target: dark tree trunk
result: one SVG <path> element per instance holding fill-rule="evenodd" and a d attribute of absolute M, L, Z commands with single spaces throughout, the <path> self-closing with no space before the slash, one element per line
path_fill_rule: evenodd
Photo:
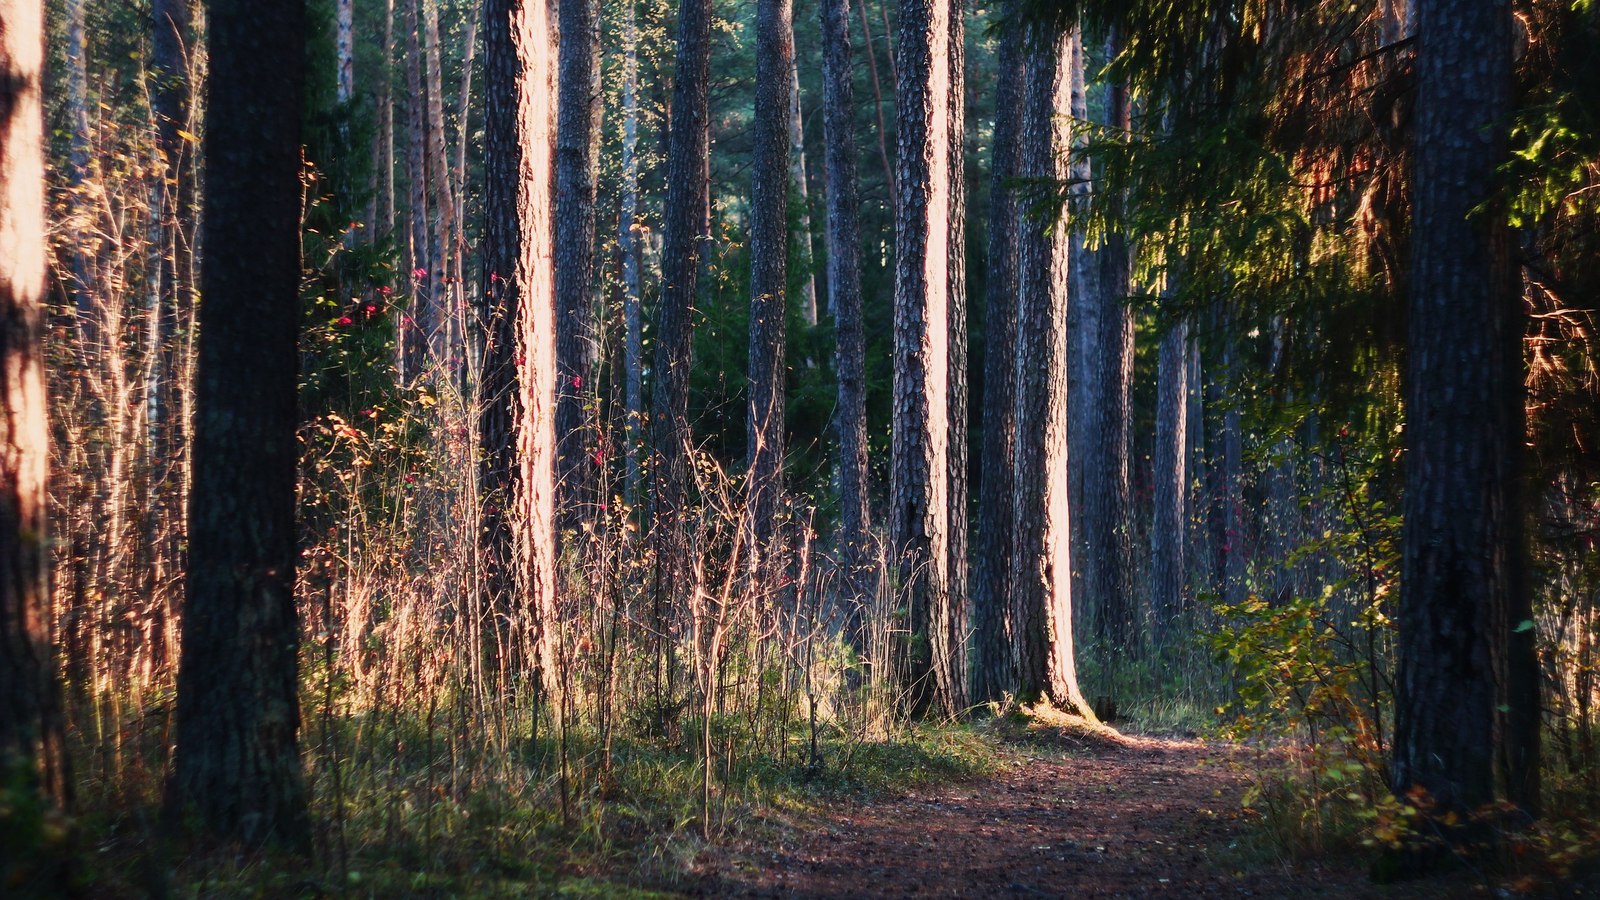
<path fill-rule="evenodd" d="M 48 436 L 43 360 L 46 264 L 42 102 L 43 52 L 43 7 L 37 0 L 2 0 L 0 8 L 0 150 L 0 244 L 9 255 L 0 269 L 0 773 L 22 768 L 49 803 L 65 805 L 69 790 L 54 652 L 49 621 L 47 503 Z M 12 862 L 7 847 L 0 846 L 0 872 Z"/>
<path fill-rule="evenodd" d="M 747 426 L 749 501 L 755 553 L 764 560 L 777 530 L 785 448 L 785 346 L 790 136 L 792 107 L 793 37 L 790 0 L 758 0 L 756 16 L 756 77 L 754 118 L 752 132 L 754 147 L 750 237 L 751 263 L 751 300 L 749 330 L 749 396 Z"/>
<path fill-rule="evenodd" d="M 554 180 L 556 100 L 552 90 L 555 61 L 555 22 L 550 0 L 487 0 L 484 7 L 485 185 L 485 228 L 482 241 L 481 319 L 486 339 L 479 391 L 479 490 L 482 512 L 480 541 L 486 606 L 528 624 L 523 634 L 502 630 L 500 652 L 535 669 L 535 678 L 548 690 L 554 687 L 546 630 L 554 609 L 554 505 L 556 340 L 551 186 Z"/>
<path fill-rule="evenodd" d="M 688 500 L 688 446 L 691 436 L 688 413 L 690 367 L 692 363 L 692 314 L 705 239 L 708 174 L 708 89 L 712 14 L 710 0 L 680 0 L 675 76 L 668 138 L 661 291 L 655 334 L 655 355 L 652 370 L 652 411 L 650 425 L 655 507 L 652 530 L 669 529 L 679 519 Z"/>
<path fill-rule="evenodd" d="M 584 437 L 585 397 L 593 394 L 592 374 L 595 339 L 593 267 L 596 220 L 595 206 L 601 97 L 599 81 L 599 19 L 596 0 L 560 0 L 559 101 L 556 168 L 555 267 L 557 310 L 557 407 L 556 412 L 558 505 L 563 526 L 575 528 L 584 517 L 583 503 L 590 501 L 590 488 L 595 472 L 589 461 L 589 441 Z"/>
<path fill-rule="evenodd" d="M 1180 317 L 1168 322 L 1162 335 L 1158 353 L 1156 430 L 1153 466 L 1154 491 L 1151 530 L 1151 619 L 1154 643 L 1158 650 L 1166 646 L 1173 634 L 1171 629 L 1182 612 L 1186 573 L 1188 461 L 1188 418 L 1189 332 L 1187 319 Z"/>
<path fill-rule="evenodd" d="M 821 33 L 823 48 L 823 101 L 827 195 L 827 286 L 835 326 L 838 403 L 836 418 L 839 446 L 839 488 L 840 522 L 836 540 L 842 573 L 840 596 L 845 615 L 845 633 L 858 649 L 866 645 L 861 630 L 874 590 L 869 527 L 865 357 L 859 255 L 858 171 L 854 129 L 854 100 L 849 29 L 850 0 L 823 0 L 821 7 Z"/>
<path fill-rule="evenodd" d="M 902 0 L 897 48 L 898 151 L 895 283 L 894 391 L 890 531 L 900 590 L 909 616 L 909 633 L 901 662 L 911 712 L 956 715 L 967 706 L 963 661 L 953 655 L 964 640 L 966 624 L 955 605 L 960 598 L 951 582 L 953 549 L 951 446 L 954 436 L 952 369 L 956 353 L 950 333 L 956 299 L 951 295 L 952 213 L 958 207 L 952 183 L 953 126 L 952 7 L 950 0 Z"/>
<path fill-rule="evenodd" d="M 1015 372 L 1014 546 L 1011 578 L 1017 695 L 1025 701 L 1047 698 L 1062 708 L 1090 714 L 1077 686 L 1070 572 L 1070 532 L 1067 475 L 1067 330 L 1070 242 L 1064 230 L 1041 217 L 1023 217 L 1018 230 L 1020 294 Z M 1077 32 L 1059 38 L 1035 32 L 1028 36 L 1020 166 L 1023 177 L 1062 180 L 1067 174 L 1064 158 L 1069 138 L 1062 121 L 1070 110 L 1071 55 L 1077 51 Z"/>
<path fill-rule="evenodd" d="M 300 267 L 302 64 L 305 50 L 304 9 L 300 4 L 266 7 L 244 0 L 215 0 L 208 9 L 209 59 L 203 243 L 211 251 L 202 269 L 189 540 L 189 567 L 178 684 L 173 769 L 167 801 L 174 823 L 194 824 L 200 833 L 249 845 L 270 840 L 297 849 L 309 849 L 306 787 L 298 750 L 298 620 L 294 599 L 296 558 L 297 388 Z"/>
<path fill-rule="evenodd" d="M 984 370 L 979 503 L 972 602 L 974 635 L 973 699 L 978 702 L 998 700 L 1014 688 L 1009 623 L 1011 560 L 1014 539 L 1013 474 L 1016 409 L 1014 401 L 1018 302 L 1018 216 L 1027 204 L 1013 183 L 1019 177 L 1023 86 L 1026 70 L 1019 27 L 1013 26 L 1001 35 L 994 78 L 995 104 L 986 296 Z M 1016 3 L 1010 3 L 1007 15 L 1014 14 Z"/>
<path fill-rule="evenodd" d="M 1129 451 L 1133 362 L 1133 323 L 1128 301 L 1131 271 L 1130 250 L 1126 236 L 1111 230 L 1093 259 L 1099 268 L 1097 288 L 1084 298 L 1091 307 L 1087 314 L 1092 321 L 1093 343 L 1085 347 L 1087 367 L 1083 453 L 1075 462 L 1082 480 L 1082 502 L 1076 509 L 1085 553 L 1078 566 L 1083 570 L 1086 595 L 1076 598 L 1093 609 L 1107 693 L 1113 692 L 1118 662 L 1134 652 L 1137 640 L 1133 613 Z M 1108 91 L 1107 124 L 1122 134 L 1130 127 L 1130 103 L 1125 85 L 1113 84 Z M 1116 39 L 1107 39 L 1107 56 L 1116 53 Z"/>
<path fill-rule="evenodd" d="M 948 452 L 949 492 L 948 609 L 945 653 L 949 661 L 952 682 L 958 686 L 959 709 L 966 707 L 970 689 L 969 643 L 970 621 L 970 584 L 968 560 L 969 489 L 968 370 L 966 290 L 965 26 L 966 0 L 949 0 L 948 162 L 950 193 L 947 253 L 949 356 L 949 425 Z"/>
<path fill-rule="evenodd" d="M 1497 170 L 1506 157 L 1512 102 L 1513 21 L 1510 0 L 1418 0 L 1418 80 L 1406 441 L 1406 465 L 1393 785 L 1398 793 L 1421 787 L 1441 810 L 1471 810 L 1502 797 L 1532 811 L 1538 800 L 1538 698 L 1525 558 L 1522 456 L 1525 431 L 1524 317 L 1508 227 L 1496 204 Z"/>

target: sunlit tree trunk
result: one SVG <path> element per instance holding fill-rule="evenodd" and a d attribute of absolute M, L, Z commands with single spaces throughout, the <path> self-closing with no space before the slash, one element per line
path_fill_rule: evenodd
<path fill-rule="evenodd" d="M 0 147 L 0 295 L 0 770 L 24 770 L 29 791 L 36 788 L 54 806 L 67 803 L 69 787 L 49 612 L 47 506 L 48 436 L 43 359 L 46 267 L 42 89 L 43 69 L 43 8 L 37 0 L 0 0 Z M 13 861 L 6 847 L 0 847 L 0 864 Z"/>
<path fill-rule="evenodd" d="M 1070 571 L 1071 559 L 1067 473 L 1067 308 L 1069 301 L 1070 242 L 1065 230 L 1040 217 L 1024 217 L 1019 227 L 1019 308 L 1015 370 L 1016 436 L 1013 485 L 1015 542 L 1011 579 L 1017 694 L 1023 700 L 1046 698 L 1060 707 L 1091 715 L 1077 684 Z M 1038 29 L 1028 36 L 1020 166 L 1023 177 L 1062 180 L 1068 175 L 1064 151 L 1071 137 L 1065 119 L 1071 107 L 1071 55 L 1077 51 L 1077 31 L 1055 38 Z"/>
<path fill-rule="evenodd" d="M 1423 788 L 1442 811 L 1472 810 L 1501 796 L 1531 811 L 1537 809 L 1539 701 L 1528 583 L 1521 480 L 1525 422 L 1524 312 L 1504 213 L 1497 208 L 1498 168 L 1505 161 L 1513 102 L 1513 14 L 1509 0 L 1417 0 L 1418 55 L 1404 508 L 1393 786 L 1398 793 Z"/>
<path fill-rule="evenodd" d="M 751 301 L 749 327 L 749 395 L 747 425 L 749 501 L 755 555 L 764 558 L 777 531 L 785 447 L 785 343 L 787 300 L 788 199 L 794 50 L 790 0 L 756 0 L 756 66 L 750 235 L 751 267 Z"/>
<path fill-rule="evenodd" d="M 839 445 L 839 527 L 836 540 L 842 573 L 840 593 L 846 635 L 858 648 L 866 646 L 861 632 L 865 612 L 875 590 L 869 528 L 867 434 L 865 406 L 865 346 L 862 319 L 858 180 L 850 37 L 850 0 L 824 0 L 821 7 L 821 33 L 823 49 L 823 102 L 827 204 L 828 293 L 834 319 L 838 406 L 835 421 Z"/>
<path fill-rule="evenodd" d="M 560 95 L 556 166 L 556 206 L 557 397 L 556 415 L 558 507 L 564 527 L 578 527 L 594 474 L 584 430 L 585 397 L 593 395 L 592 376 L 595 337 L 594 254 L 596 220 L 595 207 L 601 101 L 599 78 L 599 16 L 595 0 L 561 0 Z"/>
<path fill-rule="evenodd" d="M 1018 228 L 1020 211 L 1028 206 L 1013 183 L 1019 176 L 1023 84 L 1026 70 L 1019 27 L 1013 25 L 1001 33 L 993 78 L 995 116 L 992 158 L 985 326 L 985 344 L 978 526 L 974 549 L 973 614 L 974 640 L 973 681 L 974 701 L 994 701 L 1013 688 L 1012 653 L 1009 630 L 1011 560 L 1014 538 L 1013 474 L 1016 408 L 1014 401 L 1018 299 Z M 1016 3 L 1009 3 L 1006 14 L 1014 13 Z"/>
<path fill-rule="evenodd" d="M 173 765 L 167 800 L 174 822 L 193 823 L 202 834 L 252 845 L 269 840 L 302 850 L 310 847 L 307 792 L 298 750 L 298 619 L 294 599 L 296 561 L 297 389 L 300 265 L 302 66 L 305 44 L 304 8 L 296 4 L 268 8 L 246 0 L 214 0 L 208 7 L 209 60 L 202 243 L 212 250 L 202 267 L 187 588 L 177 695 Z"/>
<path fill-rule="evenodd" d="M 480 541 L 485 605 L 526 623 L 527 648 L 516 645 L 517 634 L 503 633 L 500 653 L 532 663 L 547 694 L 555 691 L 555 669 L 547 646 L 555 604 L 554 503 L 556 346 L 552 219 L 556 118 L 556 24 L 552 0 L 484 0 L 485 204 L 480 311 L 485 343 L 478 398 L 479 494 L 482 505 Z"/>
<path fill-rule="evenodd" d="M 952 92 L 959 89 L 953 71 L 951 0 L 901 0 L 898 39 L 898 205 L 896 223 L 894 382 L 890 532 L 909 631 L 901 662 L 911 711 L 956 716 L 966 707 L 965 661 L 956 655 L 964 645 L 966 626 L 952 579 L 953 542 L 951 448 L 956 423 L 952 409 L 954 355 L 950 330 L 958 297 L 952 297 L 952 211 L 958 208 L 951 177 L 954 154 Z"/>

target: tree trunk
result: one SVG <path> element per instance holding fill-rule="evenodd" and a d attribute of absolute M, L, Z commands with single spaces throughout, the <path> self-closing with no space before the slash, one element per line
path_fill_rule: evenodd
<path fill-rule="evenodd" d="M 337 67 L 336 100 L 342 106 L 349 104 L 354 95 L 354 0 L 336 0 L 336 63 Z"/>
<path fill-rule="evenodd" d="M 1009 584 L 1014 536 L 1013 477 L 1016 408 L 1014 401 L 1018 299 L 1018 219 L 1027 204 L 1013 183 L 1019 176 L 1023 84 L 1026 74 L 1020 28 L 1012 24 L 1000 36 L 994 76 L 995 105 L 986 297 L 981 473 L 973 589 L 974 664 L 974 701 L 996 701 L 1013 688 Z M 1006 16 L 1014 15 L 1016 3 L 1008 3 Z"/>
<path fill-rule="evenodd" d="M 588 502 L 594 471 L 590 463 L 584 429 L 584 396 L 593 394 L 593 386 L 585 390 L 585 378 L 592 379 L 595 326 L 593 265 L 596 221 L 595 204 L 601 98 L 599 80 L 599 16 L 595 0 L 560 0 L 561 33 L 559 87 L 560 96 L 556 164 L 555 266 L 557 309 L 557 407 L 556 411 L 558 507 L 563 527 L 577 528 L 584 516 L 581 504 Z"/>
<path fill-rule="evenodd" d="M 653 528 L 672 527 L 688 499 L 688 444 L 692 436 L 688 420 L 689 370 L 692 363 L 692 318 L 704 241 L 708 174 L 708 88 L 712 13 L 709 0 L 680 0 L 674 89 L 668 140 L 664 223 L 663 276 L 656 331 L 651 427 L 656 509 Z"/>
<path fill-rule="evenodd" d="M 1018 230 L 1020 295 L 1015 373 L 1016 431 L 1014 490 L 1015 547 L 1011 565 L 1018 698 L 1029 701 L 1043 697 L 1064 708 L 1092 716 L 1079 691 L 1076 673 L 1070 570 L 1071 559 L 1067 473 L 1066 377 L 1070 242 L 1064 229 L 1050 227 L 1052 223 L 1033 216 L 1023 218 Z M 1064 121 L 1071 109 L 1071 55 L 1077 51 L 1077 31 L 1057 38 L 1036 30 L 1028 37 L 1020 167 L 1024 177 L 1063 180 L 1067 175 L 1064 153 L 1071 136 Z"/>
<path fill-rule="evenodd" d="M 757 0 L 755 105 L 752 135 L 754 149 L 750 228 L 751 298 L 749 329 L 749 393 L 747 427 L 749 499 L 754 558 L 767 559 L 776 533 L 782 490 L 782 466 L 785 450 L 785 341 L 787 302 L 788 199 L 794 50 L 790 0 Z"/>
<path fill-rule="evenodd" d="M 839 447 L 839 526 L 836 540 L 842 573 L 839 593 L 844 615 L 844 633 L 858 650 L 867 646 L 862 628 L 875 588 L 871 559 L 870 512 L 868 502 L 868 445 L 865 406 L 866 380 L 859 255 L 860 249 L 857 159 L 854 129 L 854 97 L 849 33 L 851 0 L 824 0 L 820 9 L 823 52 L 823 102 L 827 196 L 828 295 L 834 318 L 838 401 L 836 419 Z"/>
<path fill-rule="evenodd" d="M 1153 465 L 1154 490 L 1151 532 L 1151 616 L 1154 644 L 1158 651 L 1167 646 L 1173 634 L 1172 628 L 1183 612 L 1186 571 L 1188 456 L 1188 419 L 1189 330 L 1187 319 L 1179 316 L 1166 323 L 1158 351 L 1156 431 Z M 1176 272 L 1169 268 L 1168 279 L 1177 278 Z"/>
<path fill-rule="evenodd" d="M 790 141 L 789 177 L 797 193 L 799 210 L 799 231 L 798 240 L 801 256 L 799 262 L 805 269 L 806 276 L 802 286 L 803 294 L 802 313 L 806 326 L 816 326 L 818 319 L 818 308 L 814 267 L 815 253 L 812 232 L 811 207 L 807 171 L 798 68 L 798 52 L 791 53 L 790 82 Z"/>
<path fill-rule="evenodd" d="M 46 264 L 42 88 L 44 54 L 42 5 L 36 0 L 0 0 L 0 65 L 7 76 L 0 80 L 0 248 L 5 248 L 6 262 L 0 269 L 0 769 L 22 768 L 50 804 L 62 806 L 68 801 L 69 785 L 49 614 L 47 504 L 48 432 L 43 360 Z M 0 863 L 12 861 L 5 848 L 0 848 Z"/>
<path fill-rule="evenodd" d="M 302 65 L 305 46 L 304 13 L 299 5 L 267 8 L 245 0 L 214 0 L 208 8 L 209 75 L 203 244 L 214 249 L 202 269 L 187 590 L 178 681 L 173 768 L 167 800 L 173 822 L 194 823 L 202 834 L 253 845 L 270 840 L 302 851 L 310 848 L 307 793 L 297 746 L 299 623 L 294 600 L 296 558 L 297 388 L 300 264 Z"/>
<path fill-rule="evenodd" d="M 461 295 L 458 272 L 453 265 L 454 240 L 457 230 L 448 161 L 440 55 L 437 0 L 422 0 L 425 26 L 424 62 L 426 78 L 427 116 L 425 127 L 428 181 L 428 204 L 431 217 L 429 287 L 438 316 L 433 344 L 435 358 L 445 373 L 457 373 L 464 364 L 460 309 Z"/>
<path fill-rule="evenodd" d="M 1137 646 L 1131 579 L 1130 443 L 1133 360 L 1133 322 L 1128 300 L 1130 294 L 1131 258 L 1127 237 L 1114 230 L 1106 234 L 1092 262 L 1100 267 L 1097 288 L 1085 295 L 1094 341 L 1085 347 L 1088 371 L 1082 397 L 1086 404 L 1082 453 L 1076 461 L 1082 478 L 1082 503 L 1076 508 L 1085 554 L 1081 561 L 1086 595 L 1076 598 L 1093 608 L 1106 693 L 1113 694 L 1119 662 L 1135 653 Z M 1107 124 L 1121 135 L 1130 128 L 1128 91 L 1124 85 L 1113 84 L 1108 91 Z M 1108 58 L 1118 52 L 1114 36 L 1106 41 Z"/>
<path fill-rule="evenodd" d="M 950 0 L 949 31 L 949 114 L 947 118 L 950 200 L 948 209 L 947 278 L 947 305 L 949 340 L 948 457 L 949 480 L 948 629 L 945 638 L 953 683 L 959 686 L 960 709 L 965 707 L 970 688 L 969 653 L 970 609 L 970 583 L 968 563 L 969 488 L 968 463 L 968 373 L 966 287 L 965 18 L 967 0 Z"/>
<path fill-rule="evenodd" d="M 963 660 L 953 655 L 964 642 L 966 622 L 957 618 L 959 597 L 952 582 L 953 534 L 952 510 L 953 350 L 950 330 L 957 298 L 951 296 L 952 212 L 959 208 L 951 181 L 954 132 L 951 93 L 957 88 L 953 70 L 951 0 L 901 0 L 898 42 L 898 203 L 896 225 L 892 468 L 890 529 L 899 583 L 909 615 L 909 638 L 900 663 L 912 713 L 957 716 L 966 706 Z"/>
<path fill-rule="evenodd" d="M 438 323 L 437 300 L 430 274 L 434 269 L 429 223 L 429 208 L 425 82 L 422 74 L 423 52 L 417 0 L 404 0 L 407 14 L 407 50 L 405 64 L 408 94 L 407 112 L 408 126 L 407 169 L 409 192 L 407 262 L 410 269 L 407 275 L 411 296 L 410 313 L 404 318 L 401 338 L 403 378 L 414 383 L 429 365 L 430 350 Z"/>
<path fill-rule="evenodd" d="M 500 653 L 532 664 L 534 681 L 551 695 L 557 688 L 549 647 L 549 627 L 555 610 L 554 491 L 556 346 L 551 186 L 553 182 L 556 123 L 556 20 L 549 0 L 486 0 L 484 5 L 485 201 L 480 312 L 486 342 L 478 398 L 479 480 L 485 606 L 526 624 L 517 634 L 502 631 Z M 526 647 L 515 641 L 525 635 Z"/>
<path fill-rule="evenodd" d="M 637 0 L 623 0 L 624 10 L 623 36 L 624 54 L 622 101 L 624 121 L 621 154 L 622 182 L 619 219 L 619 252 L 622 258 L 624 321 L 624 349 L 626 420 L 626 448 L 625 499 L 630 510 L 635 510 L 641 501 L 642 471 L 639 457 L 644 415 L 642 375 L 643 369 L 641 263 L 641 225 L 638 221 L 638 129 L 639 125 Z"/>
<path fill-rule="evenodd" d="M 1402 795 L 1414 788 L 1425 790 L 1440 811 L 1470 811 L 1501 797 L 1532 811 L 1538 803 L 1538 691 L 1525 556 L 1521 458 L 1525 435 L 1524 313 L 1504 215 L 1498 208 L 1497 170 L 1506 158 L 1512 103 L 1513 14 L 1508 0 L 1418 0 L 1418 74 L 1404 508 L 1393 788 Z"/>

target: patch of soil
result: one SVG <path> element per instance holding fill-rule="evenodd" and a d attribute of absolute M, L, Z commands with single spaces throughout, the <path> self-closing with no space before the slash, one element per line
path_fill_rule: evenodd
<path fill-rule="evenodd" d="M 1097 897 L 1458 897 L 1482 892 L 1470 881 L 1456 878 L 1379 887 L 1369 882 L 1364 860 L 1338 866 L 1327 863 L 1294 870 L 1272 862 L 1249 864 L 1238 848 L 1249 839 L 1247 817 L 1239 805 L 1245 779 L 1225 762 L 1229 750 L 1192 742 L 1121 736 L 1110 730 L 1035 726 L 1014 737 L 1052 751 L 1042 754 L 1019 754 L 1016 763 L 994 777 L 831 810 L 810 827 L 793 831 L 774 844 L 746 846 L 705 865 L 687 893 L 696 896 L 833 898 L 875 896 L 958 897 L 1046 896 Z"/>

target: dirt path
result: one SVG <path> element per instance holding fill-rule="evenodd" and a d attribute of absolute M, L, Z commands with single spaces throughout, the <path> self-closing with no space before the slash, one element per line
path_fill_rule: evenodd
<path fill-rule="evenodd" d="M 1062 737 L 1055 752 L 1033 755 L 994 778 L 838 810 L 818 825 L 776 846 L 752 847 L 708 873 L 693 892 L 701 896 L 829 898 L 875 896 L 962 897 L 1031 896 L 1110 897 L 1174 896 L 1335 897 L 1423 897 L 1416 883 L 1385 889 L 1372 886 L 1359 864 L 1291 872 L 1274 862 L 1248 864 L 1236 849 L 1248 826 L 1239 804 L 1244 779 L 1226 765 L 1219 752 L 1197 743 L 1134 738 Z"/>

